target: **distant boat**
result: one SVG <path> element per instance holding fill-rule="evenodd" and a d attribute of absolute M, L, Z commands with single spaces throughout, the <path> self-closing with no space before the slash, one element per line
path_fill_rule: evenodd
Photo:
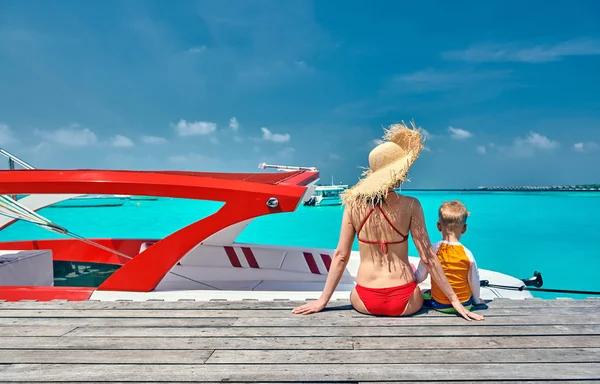
<path fill-rule="evenodd" d="M 310 199 L 303 204 L 309 206 L 322 206 L 341 205 L 341 194 L 348 189 L 348 185 L 332 185 L 328 186 L 317 186 Z"/>

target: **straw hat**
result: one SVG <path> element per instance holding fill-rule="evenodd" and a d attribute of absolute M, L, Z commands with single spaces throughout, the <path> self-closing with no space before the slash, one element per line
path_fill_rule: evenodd
<path fill-rule="evenodd" d="M 369 153 L 369 168 L 361 175 L 363 179 L 354 186 L 346 191 L 343 196 L 343 204 L 349 204 L 355 202 L 363 202 L 374 201 L 378 198 L 384 198 L 390 189 L 398 186 L 400 182 L 404 181 L 411 166 L 418 157 L 423 147 L 424 138 L 419 129 L 411 121 L 412 129 L 403 122 L 399 124 L 395 124 L 386 129 L 382 141 Z"/>

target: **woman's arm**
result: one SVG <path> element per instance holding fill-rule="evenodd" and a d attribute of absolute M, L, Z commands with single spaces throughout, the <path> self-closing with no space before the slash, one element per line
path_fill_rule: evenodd
<path fill-rule="evenodd" d="M 426 228 L 424 216 L 421 204 L 417 199 L 414 199 L 412 204 L 410 230 L 415 245 L 422 261 L 432 278 L 437 284 L 450 301 L 459 314 L 468 320 L 472 319 L 479 320 L 483 320 L 483 316 L 471 312 L 466 310 L 459 300 L 448 281 L 443 271 L 441 264 L 434 251 Z"/>
<path fill-rule="evenodd" d="M 351 254 L 352 246 L 356 232 L 351 222 L 347 209 L 345 209 L 342 220 L 342 225 L 338 245 L 334 253 L 324 288 L 320 297 L 316 301 L 297 307 L 292 312 L 296 314 L 308 314 L 318 312 L 325 308 L 332 296 L 339 282 L 348 263 Z"/>

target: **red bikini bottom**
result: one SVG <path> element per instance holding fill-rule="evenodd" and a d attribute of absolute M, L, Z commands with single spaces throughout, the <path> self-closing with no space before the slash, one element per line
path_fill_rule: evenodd
<path fill-rule="evenodd" d="M 399 316 L 403 313 L 407 306 L 410 299 L 413 295 L 414 291 L 417 285 L 414 281 L 401 286 L 385 288 L 367 288 L 357 284 L 355 288 L 359 297 L 370 314 L 376 315 Z"/>

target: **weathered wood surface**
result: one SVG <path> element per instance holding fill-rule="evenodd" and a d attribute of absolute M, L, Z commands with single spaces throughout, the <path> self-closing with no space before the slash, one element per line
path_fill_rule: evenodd
<path fill-rule="evenodd" d="M 14 302 L 0 302 L 0 309 L 62 310 L 93 309 L 133 309 L 145 310 L 168 309 L 186 310 L 211 309 L 232 310 L 236 309 L 243 310 L 249 310 L 260 309 L 264 310 L 291 309 L 306 302 L 302 301 L 278 300 L 270 301 L 257 301 L 253 300 L 235 301 L 190 301 L 186 300 L 178 301 L 91 301 L 71 302 L 59 300 L 54 300 L 47 302 L 26 301 Z M 495 299 L 489 308 L 532 308 L 549 307 L 553 308 L 576 307 L 588 307 L 597 308 L 600 304 L 600 298 L 590 298 L 582 300 L 564 299 L 553 300 L 531 299 L 518 300 L 504 299 Z M 349 309 L 349 304 L 347 300 L 333 300 L 329 304 L 327 309 Z"/>
<path fill-rule="evenodd" d="M 165 327 L 140 328 L 128 327 L 75 327 L 69 334 L 70 336 L 97 337 L 235 337 L 308 337 L 321 335 L 334 336 L 394 337 L 399 336 L 428 337 L 433 334 L 439 336 L 505 336 L 580 335 L 600 335 L 600 325 L 550 325 L 542 327 L 532 326 L 498 326 L 492 325 L 467 327 L 447 325 L 439 325 L 437 326 L 381 326 L 368 327 L 364 326 L 350 327 L 333 327 L 316 329 L 312 327 Z M 55 334 L 44 334 L 41 329 L 38 336 L 60 336 Z"/>
<path fill-rule="evenodd" d="M 220 309 L 210 310 L 203 309 L 174 311 L 170 309 L 140 310 L 122 309 L 107 310 L 95 309 L 89 309 L 69 310 L 65 309 L 60 311 L 52 310 L 12 310 L 0 311 L 0 318 L 11 317 L 43 318 L 48 317 L 87 318 L 91 317 L 96 318 L 144 317 L 149 318 L 155 317 L 164 318 L 213 318 L 239 317 L 262 318 L 266 313 L 271 318 L 289 318 L 292 309 L 258 310 L 224 310 Z M 598 314 L 596 307 L 547 308 L 543 307 L 521 312 L 520 316 L 568 315 L 589 315 Z M 365 316 L 346 307 L 342 309 L 326 311 L 320 314 L 320 319 L 343 318 L 361 318 Z M 511 315 L 515 313 L 515 308 L 490 308 L 485 310 L 477 309 L 471 311 L 490 316 Z M 446 318 L 448 315 L 432 310 L 423 310 L 418 316 Z"/>
<path fill-rule="evenodd" d="M 77 382 L 92 380 L 101 381 L 177 381 L 201 382 L 206 381 L 225 381 L 229 382 L 268 381 L 274 382 L 297 381 L 313 382 L 326 381 L 354 382 L 359 381 L 421 380 L 425 377 L 439 378 L 452 378 L 452 380 L 484 380 L 489 381 L 501 378 L 505 380 L 546 380 L 570 378 L 575 379 L 585 379 L 591 376 L 597 377 L 599 368 L 597 363 L 562 364 L 558 363 L 546 363 L 480 364 L 476 366 L 461 364 L 426 364 L 419 364 L 345 364 L 279 365 L 271 367 L 257 364 L 243 365 L 211 365 L 207 364 L 189 365 L 179 365 L 171 369 L 165 369 L 165 365 L 150 365 L 99 364 L 92 366 L 85 364 L 71 364 L 66 366 L 62 364 L 12 364 L 0 371 L 3 381 L 27 380 Z"/>
<path fill-rule="evenodd" d="M 559 361 L 563 363 L 596 362 L 600 360 L 600 348 L 546 349 L 504 349 L 500 351 L 483 349 L 450 349 L 428 350 L 415 349 L 409 350 L 396 350 L 392 349 L 337 351 L 333 354 L 331 351 L 315 350 L 287 351 L 261 351 L 249 350 L 244 352 L 224 350 L 215 351 L 205 363 L 212 364 L 312 364 L 316 362 L 325 363 L 337 363 L 341 360 L 348 364 L 368 364 L 375 361 L 379 364 L 411 364 L 440 361 L 446 363 L 459 363 L 470 362 L 474 364 L 481 363 L 510 363 L 516 361 L 523 363 L 533 363 L 543 361 Z"/>
<path fill-rule="evenodd" d="M 334 301 L 328 311 L 310 316 L 292 315 L 291 309 L 301 303 L 288 301 L 198 302 L 32 302 L 0 303 L 0 382 L 186 382 L 345 382 L 349 383 L 422 381 L 437 382 L 457 381 L 466 382 L 543 382 L 549 380 L 587 382 L 600 379 L 600 299 L 583 300 L 497 300 L 477 310 L 487 318 L 482 322 L 467 322 L 456 316 L 427 311 L 405 318 L 392 318 L 364 316 L 351 309 L 345 300 Z"/>

